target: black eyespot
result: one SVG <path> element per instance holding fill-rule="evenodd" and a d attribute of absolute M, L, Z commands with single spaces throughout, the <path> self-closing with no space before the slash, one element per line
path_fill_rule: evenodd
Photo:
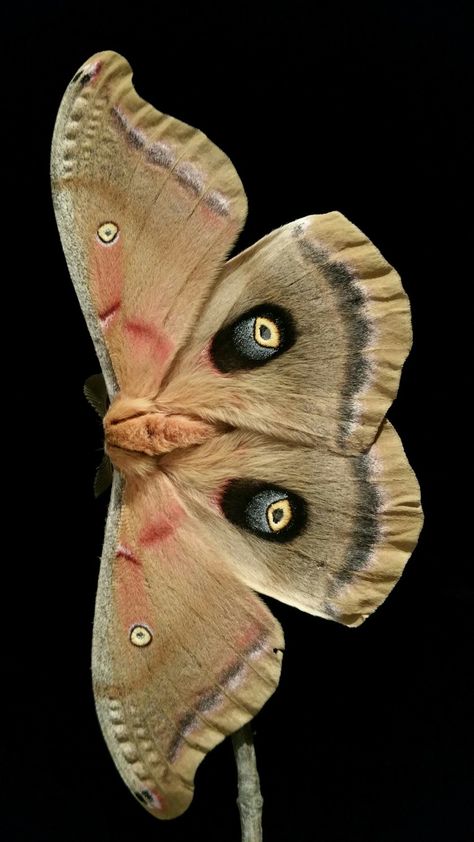
<path fill-rule="evenodd" d="M 233 322 L 223 328 L 215 335 L 211 347 L 211 358 L 216 368 L 223 373 L 262 366 L 275 357 L 288 350 L 295 343 L 296 333 L 293 318 L 289 312 L 280 306 L 272 304 L 261 304 L 246 312 Z"/>
<path fill-rule="evenodd" d="M 304 530 L 307 520 L 307 507 L 303 498 L 297 494 L 279 486 L 264 482 L 245 479 L 234 479 L 227 485 L 222 498 L 221 507 L 226 518 L 234 524 L 260 537 L 270 541 L 287 542 L 293 539 Z"/>

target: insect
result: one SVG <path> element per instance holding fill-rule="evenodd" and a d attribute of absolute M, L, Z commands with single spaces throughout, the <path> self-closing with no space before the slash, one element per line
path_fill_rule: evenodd
<path fill-rule="evenodd" d="M 385 415 L 397 391 L 401 367 L 411 344 L 410 308 L 397 273 L 359 230 L 338 212 L 309 216 L 282 227 L 225 263 L 246 217 L 246 196 L 230 160 L 199 131 L 159 112 L 135 94 L 127 61 L 111 51 L 92 57 L 74 76 L 60 105 L 52 146 L 52 183 L 55 211 L 67 262 L 100 362 L 110 402 L 104 417 L 105 447 L 114 469 L 97 596 L 93 640 L 93 681 L 97 711 L 104 736 L 121 775 L 139 801 L 155 816 L 168 819 L 182 813 L 192 800 L 194 772 L 206 753 L 256 714 L 278 685 L 284 644 L 282 629 L 257 593 L 266 594 L 308 612 L 352 626 L 358 625 L 388 596 L 415 545 L 422 523 L 418 486 L 399 439 Z"/>

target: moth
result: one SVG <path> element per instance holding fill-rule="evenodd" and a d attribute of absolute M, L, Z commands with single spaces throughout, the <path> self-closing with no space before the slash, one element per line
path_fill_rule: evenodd
<path fill-rule="evenodd" d="M 54 208 L 68 266 L 101 366 L 110 403 L 104 417 L 105 449 L 114 469 L 95 611 L 92 663 L 96 708 L 105 739 L 124 782 L 151 814 L 164 819 L 180 815 L 191 803 L 195 769 L 209 750 L 256 715 L 278 684 L 284 647 L 283 630 L 257 593 L 271 596 L 309 613 L 357 627 L 388 596 L 416 543 L 422 522 L 418 485 L 396 433 L 384 416 L 397 392 L 401 368 L 412 342 L 409 304 L 398 275 L 359 229 L 338 212 L 309 216 L 283 226 L 226 262 L 226 258 L 244 223 L 247 205 L 242 184 L 228 157 L 201 132 L 155 109 L 136 94 L 128 61 L 111 51 L 94 55 L 76 72 L 63 97 L 54 132 L 51 167 Z"/>

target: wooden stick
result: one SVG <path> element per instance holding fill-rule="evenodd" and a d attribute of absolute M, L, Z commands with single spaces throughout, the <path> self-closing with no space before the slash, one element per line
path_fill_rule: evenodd
<path fill-rule="evenodd" d="M 238 779 L 238 795 L 237 802 L 240 815 L 242 838 L 242 842 L 262 842 L 262 814 L 263 800 L 260 789 L 260 785 L 256 762 L 256 756 L 250 723 L 245 725 L 231 736 L 237 765 Z"/>

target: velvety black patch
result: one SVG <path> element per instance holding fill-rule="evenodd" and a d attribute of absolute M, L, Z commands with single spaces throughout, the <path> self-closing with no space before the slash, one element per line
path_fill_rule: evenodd
<path fill-rule="evenodd" d="M 215 336 L 212 343 L 210 352 L 213 363 L 218 370 L 223 373 L 260 367 L 290 349 L 296 341 L 296 331 L 293 318 L 287 310 L 277 305 L 269 303 L 259 305 L 243 313 L 240 317 L 224 327 Z M 275 348 L 260 345 L 255 339 L 255 322 L 258 317 L 270 319 L 277 325 L 280 336 L 279 346 Z"/>
<path fill-rule="evenodd" d="M 82 71 L 82 69 L 76 73 L 72 79 L 72 83 L 74 83 L 78 80 L 81 75 Z"/>
<path fill-rule="evenodd" d="M 225 516 L 230 522 L 243 529 L 266 540 L 283 543 L 293 540 L 303 531 L 307 522 L 307 505 L 303 498 L 297 494 L 281 487 L 269 483 L 247 479 L 235 479 L 228 484 L 224 492 L 221 503 L 221 507 Z M 288 500 L 291 510 L 291 520 L 279 531 L 273 531 L 268 523 L 267 512 L 269 506 L 282 499 Z"/>
<path fill-rule="evenodd" d="M 80 80 L 80 84 L 82 87 L 89 83 L 93 76 L 93 74 L 91 73 L 86 73 Z"/>

